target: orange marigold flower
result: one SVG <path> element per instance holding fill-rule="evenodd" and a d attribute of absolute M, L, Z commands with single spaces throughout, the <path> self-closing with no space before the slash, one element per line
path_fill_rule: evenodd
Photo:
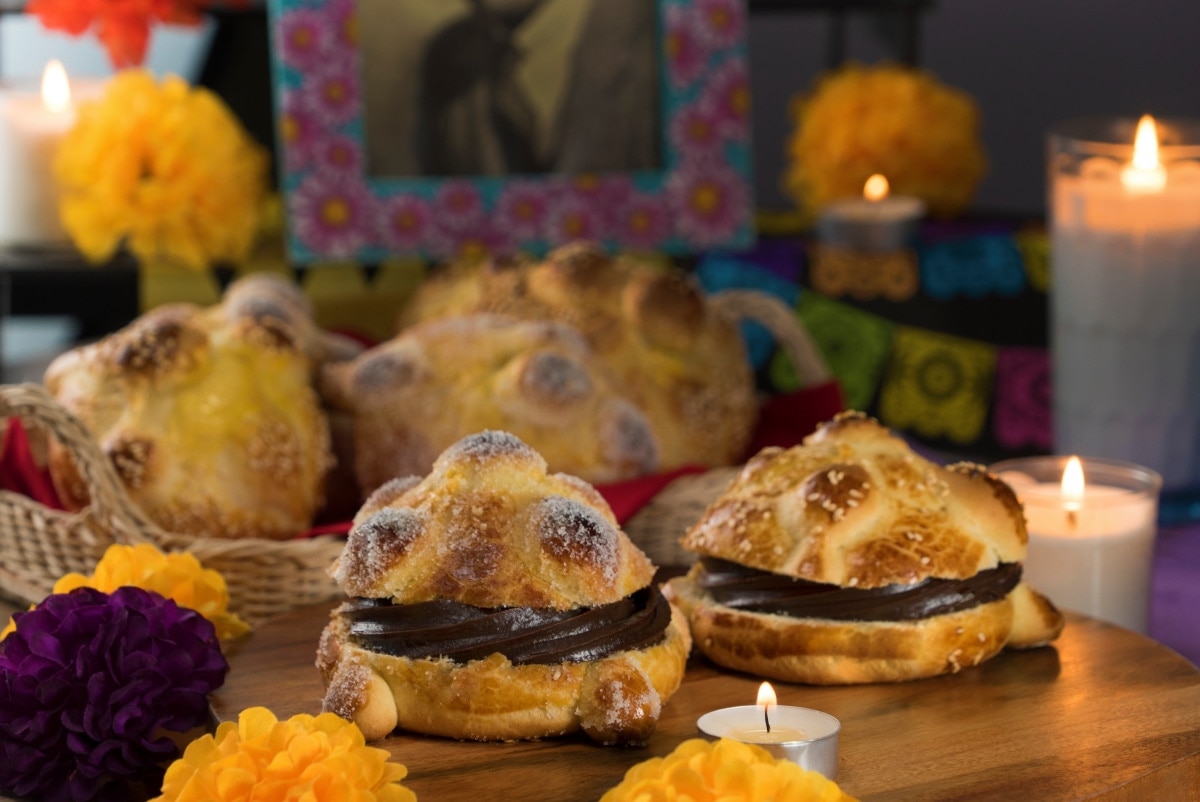
<path fill-rule="evenodd" d="M 161 795 L 151 802 L 211 802 L 308 800 L 312 802 L 416 802 L 416 795 L 398 782 L 408 774 L 405 766 L 390 762 L 387 750 L 366 746 L 360 728 L 330 712 L 314 716 L 300 713 L 282 722 L 267 708 L 255 707 L 242 711 L 237 722 L 222 722 L 214 735 L 205 735 L 190 744 L 183 755 L 167 769 Z"/>
<path fill-rule="evenodd" d="M 174 75 L 159 81 L 145 70 L 124 70 L 111 79 L 101 100 L 81 104 L 76 124 L 60 144 L 54 171 L 62 189 L 60 208 L 63 224 L 81 253 L 93 262 L 105 262 L 124 244 L 142 263 L 169 262 L 200 270 L 214 263 L 241 261 L 253 245 L 268 181 L 266 151 L 254 142 L 222 100 L 208 89 L 193 87 Z"/>
<path fill-rule="evenodd" d="M 214 625 L 217 636 L 224 642 L 248 632 L 248 625 L 228 610 L 229 596 L 225 580 L 217 571 L 204 568 L 193 554 L 185 552 L 165 554 L 150 544 L 127 545 L 114 544 L 109 546 L 90 577 L 75 573 L 66 574 L 55 583 L 52 594 L 67 593 L 79 587 L 89 587 L 109 593 L 123 586 L 135 586 L 157 593 L 201 614 Z M 15 627 L 12 620 L 0 637 L 6 636 Z"/>
<path fill-rule="evenodd" d="M 790 761 L 774 758 L 762 747 L 727 739 L 711 742 L 696 738 L 682 742 L 670 755 L 646 760 L 632 767 L 621 783 L 604 794 L 601 802 L 729 802 L 855 802 L 837 784 L 814 770 L 807 770 Z"/>
<path fill-rule="evenodd" d="M 200 0 L 29 0 L 26 11 L 37 17 L 46 29 L 63 31 L 78 37 L 93 27 L 113 66 L 119 69 L 141 65 L 145 58 L 151 26 L 162 23 L 195 25 L 200 21 Z"/>
<path fill-rule="evenodd" d="M 819 77 L 810 93 L 792 101 L 794 129 L 787 146 L 789 159 L 782 186 L 807 218 L 813 218 L 832 200 L 860 196 L 866 179 L 875 172 L 886 176 L 894 193 L 922 198 L 935 216 L 950 216 L 967 207 L 988 164 L 980 136 L 980 113 L 974 100 L 965 92 L 945 85 L 927 71 L 896 65 L 865 66 L 850 64 Z"/>

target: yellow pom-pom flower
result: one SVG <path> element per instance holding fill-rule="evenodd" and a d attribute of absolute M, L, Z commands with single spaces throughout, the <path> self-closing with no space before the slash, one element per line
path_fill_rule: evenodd
<path fill-rule="evenodd" d="M 632 767 L 621 783 L 605 793 L 600 802 L 747 802 L 855 802 L 837 784 L 815 771 L 805 769 L 790 761 L 774 758 L 762 747 L 726 739 L 710 742 L 697 738 L 685 741 L 666 757 L 652 758 Z"/>
<path fill-rule="evenodd" d="M 966 208 L 988 166 L 980 135 L 980 113 L 974 100 L 964 91 L 946 86 L 929 72 L 899 65 L 866 66 L 850 64 L 819 77 L 810 93 L 792 102 L 794 128 L 787 147 L 789 160 L 782 186 L 808 219 L 815 217 L 825 205 L 837 199 L 861 196 L 866 179 L 876 172 L 887 177 L 893 193 L 919 197 L 927 203 L 932 214 L 946 218 Z"/>
<path fill-rule="evenodd" d="M 54 171 L 61 188 L 60 213 L 67 232 L 86 259 L 99 263 L 110 259 L 123 245 L 145 264 L 173 263 L 200 270 L 215 263 L 241 260 L 252 246 L 262 201 L 267 189 L 267 157 L 264 149 L 254 142 L 222 100 L 206 88 L 192 87 L 174 75 L 160 81 L 145 70 L 120 71 L 107 86 L 103 98 L 80 104 L 77 121 L 60 144 Z"/>
<path fill-rule="evenodd" d="M 388 761 L 388 751 L 366 746 L 360 728 L 330 712 L 314 716 L 300 713 L 282 722 L 267 708 L 255 707 L 242 711 L 237 722 L 223 722 L 214 733 L 194 740 L 166 772 L 161 793 L 153 802 L 213 802 L 305 800 L 309 802 L 415 802 L 416 795 L 398 782 L 408 774 L 405 766 Z"/>
<path fill-rule="evenodd" d="M 52 592 L 56 594 L 65 593 L 80 587 L 89 587 L 108 593 L 125 586 L 136 586 L 174 600 L 178 605 L 197 611 L 213 624 L 218 637 L 224 642 L 248 632 L 248 625 L 228 610 L 229 596 L 225 580 L 217 571 L 204 568 L 193 554 L 185 552 L 165 554 L 151 544 L 126 545 L 114 544 L 107 548 L 90 577 L 75 572 L 63 576 L 55 583 Z M 12 620 L 0 637 L 4 637 L 15 628 Z"/>

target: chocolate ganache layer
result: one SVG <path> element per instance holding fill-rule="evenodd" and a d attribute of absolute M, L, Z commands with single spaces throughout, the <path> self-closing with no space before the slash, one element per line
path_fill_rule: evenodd
<path fill-rule="evenodd" d="M 647 647 L 661 641 L 671 620 L 671 609 L 657 587 L 649 587 L 613 604 L 562 611 L 529 607 L 481 608 L 450 601 L 435 601 L 412 604 L 393 604 L 388 600 L 358 598 L 346 603 L 338 611 L 349 622 L 349 637 L 354 643 L 372 652 L 410 658 L 447 658 L 459 662 L 484 658 L 497 652 L 506 656 L 513 664 L 548 664 L 591 661 L 620 651 Z"/>
<path fill-rule="evenodd" d="M 896 584 L 872 589 L 851 588 L 803 580 L 750 568 L 715 558 L 703 558 L 698 583 L 717 603 L 739 610 L 811 618 L 845 621 L 893 621 L 916 620 L 959 611 L 1002 599 L 1019 583 L 1022 567 L 1017 563 L 1005 563 L 964 580 L 930 578 L 911 585 Z"/>

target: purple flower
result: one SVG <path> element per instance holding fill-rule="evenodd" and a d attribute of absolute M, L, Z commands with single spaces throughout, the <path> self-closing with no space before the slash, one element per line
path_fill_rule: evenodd
<path fill-rule="evenodd" d="M 635 193 L 622 206 L 615 217 L 614 226 L 617 240 L 627 247 L 650 249 L 659 247 L 671 235 L 671 210 L 665 196 Z"/>
<path fill-rule="evenodd" d="M 483 199 L 477 187 L 469 181 L 452 180 L 443 182 L 439 187 L 432 202 L 439 227 L 448 232 L 459 234 L 468 233 L 481 225 L 485 218 Z"/>
<path fill-rule="evenodd" d="M 368 233 L 374 230 L 375 209 L 370 191 L 356 176 L 330 172 L 317 172 L 306 178 L 289 198 L 289 211 L 298 239 L 318 255 L 336 258 L 350 257 L 365 244 Z"/>
<path fill-rule="evenodd" d="M 704 247 L 715 245 L 727 240 L 744 224 L 748 222 L 750 192 L 743 177 L 725 165 L 705 160 L 684 163 L 668 180 L 668 188 L 677 217 L 676 230 L 688 243 Z"/>
<path fill-rule="evenodd" d="M 705 94 L 705 104 L 711 112 L 722 135 L 733 140 L 746 140 L 749 134 L 749 124 L 751 116 L 751 96 L 746 61 L 740 58 L 731 58 L 726 60 L 712 71 Z"/>
<path fill-rule="evenodd" d="M 695 10 L 697 22 L 696 29 L 700 37 L 715 51 L 735 46 L 743 40 L 745 25 L 745 16 L 741 0 L 697 0 Z"/>
<path fill-rule="evenodd" d="M 327 64 L 325 68 L 307 74 L 300 89 L 306 106 L 312 110 L 326 127 L 335 127 L 351 120 L 360 114 L 360 91 L 358 73 L 352 66 L 335 60 Z"/>
<path fill-rule="evenodd" d="M 332 37 L 326 17 L 318 10 L 301 8 L 288 12 L 281 17 L 279 31 L 280 51 L 283 62 L 290 67 L 307 72 L 319 66 L 329 56 Z"/>
<path fill-rule="evenodd" d="M 551 244 L 558 245 L 582 240 L 589 241 L 599 241 L 607 236 L 603 212 L 585 196 L 570 194 L 556 199 L 546 215 L 545 237 Z"/>
<path fill-rule="evenodd" d="M 698 28 L 698 19 L 691 9 L 683 6 L 673 5 L 667 8 L 665 23 L 666 31 L 664 51 L 667 59 L 668 75 L 673 86 L 679 89 L 688 87 L 697 79 L 705 67 L 709 54 Z"/>
<path fill-rule="evenodd" d="M 500 226 L 517 240 L 528 240 L 540 237 L 544 224 L 548 203 L 548 194 L 545 188 L 531 182 L 515 181 L 507 184 L 496 203 L 496 214 Z"/>
<path fill-rule="evenodd" d="M 328 8 L 333 25 L 334 35 L 337 42 L 345 52 L 353 52 L 357 50 L 358 44 L 358 20 L 355 0 L 329 0 Z"/>
<path fill-rule="evenodd" d="M 313 144 L 313 154 L 316 165 L 319 170 L 342 173 L 351 176 L 360 176 L 363 171 L 363 156 L 361 147 L 355 139 L 344 135 L 334 135 L 320 140 Z"/>
<path fill-rule="evenodd" d="M 429 235 L 431 225 L 431 214 L 427 203 L 417 196 L 410 194 L 402 194 L 382 201 L 380 217 L 381 239 L 390 248 L 400 251 L 408 251 L 420 249 Z"/>
<path fill-rule="evenodd" d="M 47 597 L 36 609 L 15 615 L 16 628 L 0 645 L 0 791 L 10 795 L 58 800 L 118 800 L 131 798 L 133 787 L 159 788 L 165 764 L 179 755 L 178 747 L 166 733 L 184 733 L 207 722 L 207 695 L 222 684 L 229 666 L 221 653 L 213 625 L 201 615 L 155 593 L 126 586 L 109 595 L 89 587 Z"/>
<path fill-rule="evenodd" d="M 693 103 L 686 106 L 676 113 L 670 123 L 669 134 L 675 148 L 685 160 L 703 154 L 712 154 L 718 151 L 723 143 L 720 121 L 712 110 L 705 103 Z"/>
<path fill-rule="evenodd" d="M 298 172 L 312 167 L 313 157 L 313 146 L 322 133 L 322 128 L 314 115 L 305 105 L 300 94 L 294 90 L 284 94 L 279 122 L 281 139 L 284 151 L 285 167 L 288 172 Z"/>

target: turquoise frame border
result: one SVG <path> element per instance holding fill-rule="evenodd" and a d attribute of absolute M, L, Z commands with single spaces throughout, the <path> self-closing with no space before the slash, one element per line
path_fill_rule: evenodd
<path fill-rule="evenodd" d="M 373 263 L 405 254 L 440 260 L 522 251 L 538 254 L 572 239 L 593 239 L 612 249 L 680 253 L 749 246 L 754 240 L 750 139 L 749 71 L 745 43 L 746 11 L 744 0 L 659 0 L 663 171 L 574 175 L 555 174 L 465 178 L 379 178 L 366 175 L 360 91 L 361 59 L 356 43 L 355 0 L 269 0 L 281 189 L 286 205 L 289 254 L 297 264 L 346 260 Z"/>

